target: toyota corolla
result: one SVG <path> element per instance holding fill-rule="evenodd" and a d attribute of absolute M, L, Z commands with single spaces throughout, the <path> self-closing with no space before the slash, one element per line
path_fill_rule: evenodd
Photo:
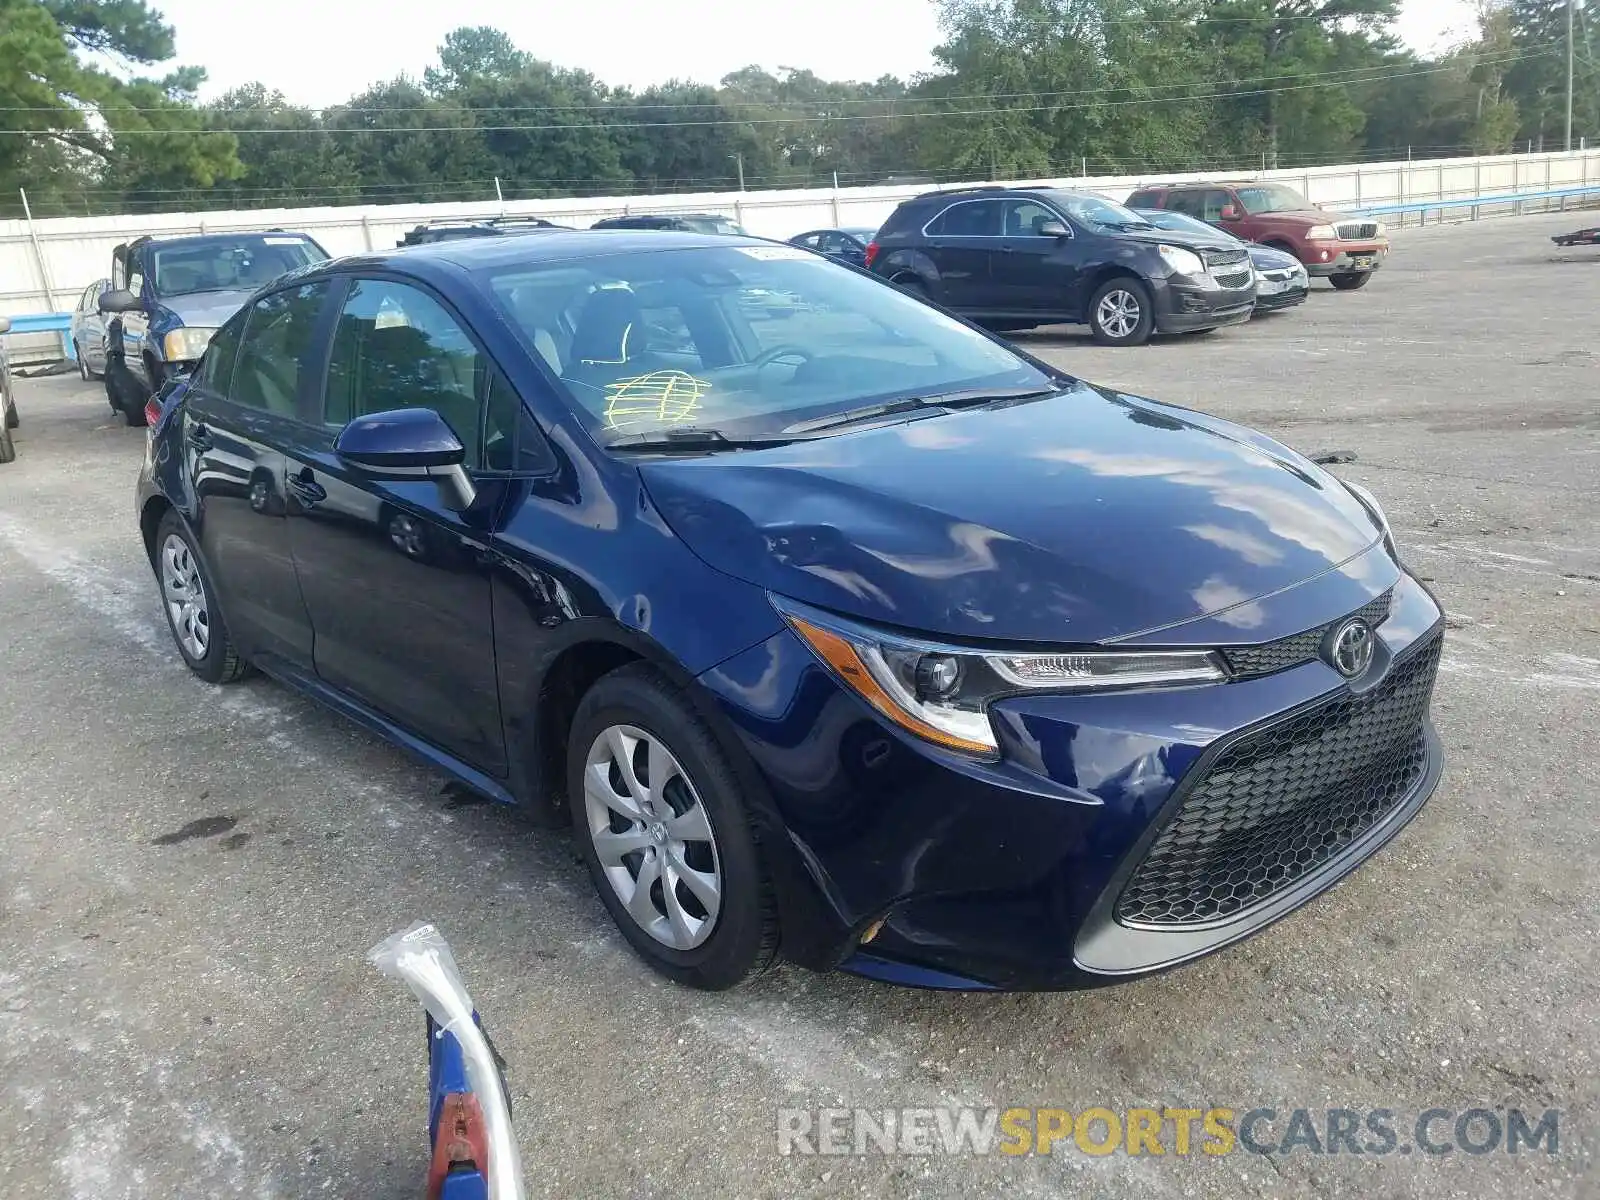
<path fill-rule="evenodd" d="M 600 898 L 635 951 L 670 978 L 709 989 L 737 984 L 778 957 L 927 987 L 1052 989 L 1093 986 L 1175 966 L 1255 932 L 1339 882 L 1400 830 L 1434 790 L 1442 762 L 1428 714 L 1444 624 L 1433 595 L 1404 568 L 1378 500 L 1265 436 L 1200 413 L 1086 384 L 860 272 L 787 245 L 697 234 L 554 231 L 538 238 L 464 240 L 315 265 L 268 285 L 217 332 L 187 387 L 167 401 L 150 431 L 137 518 L 179 654 L 204 681 L 230 683 L 255 668 L 331 706 L 491 797 L 572 829 Z"/>

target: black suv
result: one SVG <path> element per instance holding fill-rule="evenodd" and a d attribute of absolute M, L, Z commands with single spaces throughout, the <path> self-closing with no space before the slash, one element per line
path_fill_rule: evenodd
<path fill-rule="evenodd" d="M 684 213 L 680 214 L 637 214 L 603 219 L 593 224 L 592 229 L 670 230 L 706 234 L 722 234 L 740 236 L 749 236 L 738 222 L 721 214 L 703 213 Z"/>
<path fill-rule="evenodd" d="M 445 219 L 417 225 L 396 245 L 400 248 L 462 238 L 499 236 L 544 229 L 571 229 L 541 218 L 526 216 L 507 216 L 481 219 Z"/>
<path fill-rule="evenodd" d="M 867 268 L 898 285 L 994 329 L 1008 331 L 1061 322 L 1088 324 L 1097 343 L 1138 346 L 1155 333 L 1192 333 L 1249 320 L 1255 301 L 1254 276 L 1247 251 L 1234 240 L 1160 230 L 1127 208 L 1096 195 L 1066 190 L 987 187 L 928 193 L 902 203 L 868 247 Z"/>

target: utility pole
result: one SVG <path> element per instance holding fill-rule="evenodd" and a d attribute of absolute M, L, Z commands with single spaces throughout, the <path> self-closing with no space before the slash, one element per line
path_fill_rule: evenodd
<path fill-rule="evenodd" d="M 1565 134 L 1565 151 L 1570 152 L 1572 148 L 1574 78 L 1574 15 L 1575 5 L 1574 0 L 1567 0 L 1566 8 L 1567 24 L 1567 84 Z"/>
<path fill-rule="evenodd" d="M 738 174 L 738 182 L 739 192 L 746 191 L 742 151 L 729 157 L 736 161 Z"/>

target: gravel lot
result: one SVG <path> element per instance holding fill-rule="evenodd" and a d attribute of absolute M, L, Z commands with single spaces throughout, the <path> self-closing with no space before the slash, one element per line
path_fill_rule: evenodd
<path fill-rule="evenodd" d="M 1403 232 L 1390 266 L 1363 292 L 1339 295 L 1320 284 L 1302 309 L 1213 335 L 1112 352 L 1064 330 L 1026 335 L 1028 345 L 1088 378 L 1250 422 L 1305 450 L 1353 449 L 1347 473 L 1383 498 L 1414 566 L 1433 580 L 1453 616 L 1435 712 L 1450 758 L 1442 787 L 1408 832 L 1344 886 L 1251 942 L 1171 975 L 1088 994 L 999 997 L 917 993 L 786 968 L 733 995 L 696 995 L 659 982 L 616 938 L 568 842 L 460 795 L 395 751 L 265 679 L 217 691 L 190 678 L 171 646 L 129 510 L 144 434 L 112 422 L 98 386 L 63 377 L 20 383 L 19 460 L 0 470 L 0 1120 L 0 1179 L 7 1198 L 418 1197 L 425 1165 L 422 1017 L 410 997 L 364 964 L 368 946 L 418 917 L 441 924 L 509 1067 L 531 1194 L 809 1196 L 1599 1196 L 1600 812 L 1594 781 L 1600 743 L 1600 250 L 1555 251 L 1546 237 L 1582 220 L 1553 215 Z M 948 1104 L 1227 1108 L 1562 1109 L 1560 1154 L 1090 1157 L 1065 1144 L 1051 1157 L 779 1157 L 775 1109 Z"/>

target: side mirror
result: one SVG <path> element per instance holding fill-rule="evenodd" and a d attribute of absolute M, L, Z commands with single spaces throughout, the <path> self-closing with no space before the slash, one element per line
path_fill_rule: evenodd
<path fill-rule="evenodd" d="M 1046 220 L 1037 227 L 1037 235 L 1044 237 L 1054 237 L 1058 238 L 1070 236 L 1070 232 L 1064 223 L 1059 220 Z"/>
<path fill-rule="evenodd" d="M 1220 219 L 1227 221 L 1234 221 L 1239 220 L 1241 215 L 1237 206 L 1229 204 L 1222 207 L 1220 214 Z"/>
<path fill-rule="evenodd" d="M 102 294 L 97 301 L 98 311 L 103 314 L 121 313 L 140 309 L 140 301 L 132 292 L 125 289 L 112 289 Z"/>
<path fill-rule="evenodd" d="M 340 433 L 333 448 L 340 458 L 373 478 L 390 480 L 428 478 L 436 483 L 446 506 L 457 512 L 468 510 L 476 500 L 476 488 L 464 467 L 465 449 L 451 427 L 432 409 L 409 408 L 362 416 L 351 421 Z"/>

